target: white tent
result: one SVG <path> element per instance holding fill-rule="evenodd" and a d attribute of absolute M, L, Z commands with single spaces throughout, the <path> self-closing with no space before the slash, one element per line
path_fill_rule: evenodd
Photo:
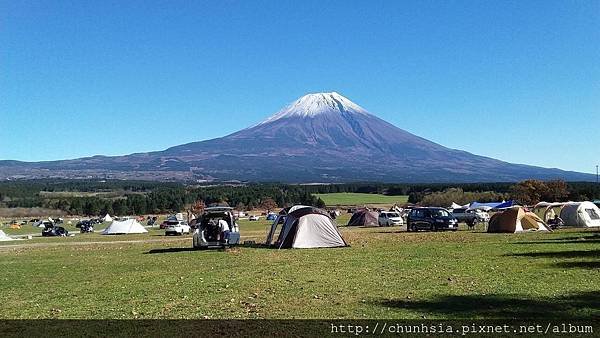
<path fill-rule="evenodd" d="M 565 226 L 588 227 L 600 227 L 600 209 L 593 203 L 585 201 L 587 202 L 570 202 L 564 205 L 560 213 L 560 217 L 564 222 Z"/>
<path fill-rule="evenodd" d="M 278 248 L 313 248 L 338 247 L 347 246 L 337 228 L 335 223 L 326 212 L 316 208 L 310 207 L 299 207 L 289 209 L 281 229 L 279 237 L 276 243 Z"/>
<path fill-rule="evenodd" d="M 453 201 L 450 207 L 450 209 L 458 209 L 462 208 L 462 206 L 454 202 Z"/>
<path fill-rule="evenodd" d="M 533 207 L 532 212 L 533 212 L 544 221 L 548 222 L 547 221 L 555 217 L 555 215 L 559 215 L 563 207 L 566 203 L 562 203 L 558 202 L 556 203 L 540 202 Z"/>
<path fill-rule="evenodd" d="M 4 231 L 0 230 L 0 241 L 10 241 L 15 240 L 13 239 L 4 233 Z"/>
<path fill-rule="evenodd" d="M 106 222 L 112 222 L 113 220 L 113 219 L 108 213 L 103 217 L 103 221 Z"/>
<path fill-rule="evenodd" d="M 128 219 L 123 221 L 114 221 L 105 229 L 101 233 L 102 235 L 117 234 L 134 234 L 147 233 L 148 231 L 139 223 L 134 219 Z"/>

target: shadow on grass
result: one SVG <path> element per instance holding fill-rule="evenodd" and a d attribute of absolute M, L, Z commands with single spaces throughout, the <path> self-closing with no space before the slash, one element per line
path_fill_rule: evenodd
<path fill-rule="evenodd" d="M 198 251 L 197 249 L 189 247 L 185 247 L 181 248 L 172 248 L 156 249 L 152 249 L 147 252 L 144 253 L 146 254 L 155 254 L 170 253 L 185 252 L 194 251 Z"/>
<path fill-rule="evenodd" d="M 562 268 L 570 268 L 591 269 L 600 269 L 600 261 L 585 261 L 583 262 L 562 262 L 554 264 L 555 267 Z"/>
<path fill-rule="evenodd" d="M 600 258 L 600 250 L 570 250 L 568 251 L 563 251 L 541 252 L 531 252 L 523 253 L 507 254 L 506 256 L 530 257 L 539 258 Z"/>
<path fill-rule="evenodd" d="M 208 252 L 215 251 L 226 251 L 238 248 L 249 248 L 270 249 L 275 250 L 276 248 L 272 246 L 268 246 L 261 244 L 256 243 L 254 244 L 247 244 L 235 245 L 229 246 L 225 248 L 221 247 L 213 247 L 205 249 L 201 249 L 190 247 L 169 248 L 153 249 L 148 251 L 143 254 L 151 254 L 174 253 L 181 252 L 200 251 L 204 251 Z"/>
<path fill-rule="evenodd" d="M 600 243 L 600 234 L 593 234 L 589 235 L 587 234 L 581 236 L 573 237 L 573 236 L 558 238 L 549 238 L 537 241 L 531 241 L 517 242 L 513 244 L 523 245 L 532 244 L 570 244 L 574 243 L 581 244 Z"/>
<path fill-rule="evenodd" d="M 542 318 L 575 318 L 580 319 L 597 318 L 600 314 L 598 306 L 600 302 L 600 292 L 582 292 L 554 298 L 536 299 L 503 295 L 466 295 L 458 296 L 454 295 L 442 296 L 432 300 L 382 300 L 374 303 L 378 306 L 436 314 L 445 316 L 449 318 L 471 318 L 500 319 L 525 318 L 529 319 Z"/>

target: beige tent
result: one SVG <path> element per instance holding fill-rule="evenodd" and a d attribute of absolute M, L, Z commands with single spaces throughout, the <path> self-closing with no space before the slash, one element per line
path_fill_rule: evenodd
<path fill-rule="evenodd" d="M 488 227 L 488 232 L 497 233 L 513 233 L 527 231 L 550 231 L 550 229 L 545 222 L 534 213 L 525 211 L 522 207 L 514 207 L 509 209 L 508 209 L 503 212 L 495 214 L 490 219 Z"/>
<path fill-rule="evenodd" d="M 534 206 L 532 211 L 540 218 L 546 222 L 551 219 L 553 219 L 556 215 L 560 215 L 562 209 L 567 203 L 556 203 L 540 202 Z"/>
<path fill-rule="evenodd" d="M 571 202 L 566 204 L 565 204 L 560 213 L 561 218 L 564 222 L 565 226 L 588 227 L 600 227 L 600 209 L 596 205 L 591 202 Z"/>

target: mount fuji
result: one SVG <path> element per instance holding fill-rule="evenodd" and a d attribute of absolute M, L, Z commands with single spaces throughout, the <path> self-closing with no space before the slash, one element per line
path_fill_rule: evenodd
<path fill-rule="evenodd" d="M 445 147 L 412 134 L 383 120 L 336 92 L 307 94 L 257 125 L 220 138 L 180 145 L 161 151 L 120 156 L 98 156 L 69 160 L 41 162 L 0 161 L 0 178 L 41 178 L 45 177 L 143 179 L 165 180 L 246 181 L 315 182 L 345 182 L 356 181 L 391 182 L 484 182 L 514 181 L 531 178 L 544 179 L 562 179 L 572 181 L 592 181 L 594 177 L 588 174 L 510 163 Z"/>

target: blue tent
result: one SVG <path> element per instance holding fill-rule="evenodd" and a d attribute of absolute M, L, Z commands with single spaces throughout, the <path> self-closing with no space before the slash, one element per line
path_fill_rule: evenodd
<path fill-rule="evenodd" d="M 483 203 L 477 202 L 473 202 L 469 204 L 469 209 L 485 209 L 487 210 L 495 208 L 499 205 L 500 205 L 506 202 L 491 202 Z"/>
<path fill-rule="evenodd" d="M 493 208 L 496 209 L 503 209 L 512 207 L 517 204 L 516 203 L 514 200 L 511 200 L 504 202 L 500 204 Z"/>

